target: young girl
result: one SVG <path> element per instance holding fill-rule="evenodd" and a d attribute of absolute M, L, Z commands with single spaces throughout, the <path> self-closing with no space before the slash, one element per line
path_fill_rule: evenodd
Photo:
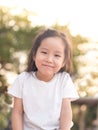
<path fill-rule="evenodd" d="M 9 90 L 8 93 L 14 97 L 14 104 L 12 114 L 12 126 L 13 130 L 69 130 L 72 126 L 72 118 L 71 101 L 72 101 L 78 98 L 78 95 L 73 83 L 68 72 L 70 72 L 71 68 L 71 51 L 70 46 L 64 34 L 52 29 L 47 29 L 36 37 L 35 42 L 34 40 L 33 46 L 30 52 L 27 70 L 26 71 L 21 73 L 14 82 L 12 86 Z"/>

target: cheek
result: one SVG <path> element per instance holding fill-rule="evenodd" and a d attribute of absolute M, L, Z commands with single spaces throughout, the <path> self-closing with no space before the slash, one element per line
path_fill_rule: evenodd
<path fill-rule="evenodd" d="M 35 62 L 36 66 L 39 66 L 42 62 L 42 57 L 39 55 L 38 54 L 35 58 Z"/>
<path fill-rule="evenodd" d="M 62 68 L 63 64 L 63 62 L 61 61 L 59 61 L 56 63 L 57 67 Z"/>
<path fill-rule="evenodd" d="M 64 67 L 66 62 L 65 59 L 65 57 L 63 55 L 62 62 L 62 67 Z"/>
<path fill-rule="evenodd" d="M 40 62 L 44 59 L 40 56 L 42 55 L 38 55 L 36 58 L 36 61 Z"/>
<path fill-rule="evenodd" d="M 40 63 L 40 61 L 36 59 L 35 62 L 35 66 L 36 64 L 37 69 L 41 66 Z"/>
<path fill-rule="evenodd" d="M 63 61 L 60 61 L 59 64 L 60 68 L 64 67 L 65 63 L 64 59 Z"/>

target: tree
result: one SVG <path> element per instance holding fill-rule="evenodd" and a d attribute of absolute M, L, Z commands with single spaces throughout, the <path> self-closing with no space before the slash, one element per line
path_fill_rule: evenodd
<path fill-rule="evenodd" d="M 77 64 L 77 71 L 78 69 L 77 73 L 78 73 L 77 77 L 75 81 L 76 86 L 78 86 L 78 89 L 81 97 L 85 97 L 92 96 L 92 97 L 96 95 L 97 95 L 98 91 L 97 92 L 98 88 L 98 70 L 97 72 L 98 68 L 98 64 L 97 59 L 98 55 L 97 51 L 98 53 L 98 43 L 83 43 L 85 44 L 80 44 L 79 43 L 78 48 L 80 51 L 80 55 L 75 58 L 75 60 Z"/>
<path fill-rule="evenodd" d="M 0 11 L 0 103 L 0 128 L 3 130 L 8 126 L 8 122 L 10 110 L 10 105 L 12 102 L 11 98 L 7 95 L 7 90 L 10 85 L 8 81 L 7 75 L 13 72 L 14 73 L 19 73 L 22 71 L 22 67 L 19 67 L 21 63 L 22 65 L 24 64 L 22 60 L 18 58 L 24 57 L 23 56 L 24 52 L 27 53 L 28 53 L 28 49 L 30 49 L 32 42 L 35 36 L 38 32 L 40 29 L 45 28 L 41 26 L 31 27 L 30 22 L 27 18 L 27 13 L 23 13 L 23 17 L 22 15 L 17 16 L 16 14 L 15 16 L 11 15 L 9 9 L 5 8 L 1 8 Z M 9 78 L 13 78 L 13 76 L 12 76 Z M 9 103 L 9 107 L 8 105 Z"/>

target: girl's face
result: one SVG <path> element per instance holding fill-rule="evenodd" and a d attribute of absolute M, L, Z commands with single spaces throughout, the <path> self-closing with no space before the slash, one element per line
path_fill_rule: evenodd
<path fill-rule="evenodd" d="M 36 53 L 36 56 L 33 58 L 35 61 L 36 66 L 38 70 L 37 71 L 36 75 L 39 80 L 42 80 L 47 82 L 48 81 L 52 79 L 55 73 L 57 73 L 64 65 L 64 59 L 65 57 L 64 52 L 65 48 L 64 43 L 61 38 L 57 37 L 51 37 L 44 39 L 41 43 L 41 44 L 38 49 Z"/>

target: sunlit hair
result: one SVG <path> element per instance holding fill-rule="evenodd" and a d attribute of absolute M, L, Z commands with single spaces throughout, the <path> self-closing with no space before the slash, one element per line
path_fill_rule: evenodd
<path fill-rule="evenodd" d="M 35 61 L 34 62 L 33 57 L 35 57 L 38 49 L 42 42 L 45 38 L 53 37 L 57 37 L 61 38 L 65 45 L 65 54 L 64 52 L 65 56 L 65 66 L 60 69 L 59 72 L 61 72 L 65 71 L 71 73 L 72 69 L 72 56 L 71 51 L 72 53 L 70 44 L 65 34 L 53 29 L 48 29 L 46 30 L 45 30 L 36 36 L 36 37 L 33 43 L 30 53 L 29 52 L 28 63 L 27 70 L 25 71 L 29 72 L 33 71 L 37 71 L 37 66 L 36 68 Z"/>

